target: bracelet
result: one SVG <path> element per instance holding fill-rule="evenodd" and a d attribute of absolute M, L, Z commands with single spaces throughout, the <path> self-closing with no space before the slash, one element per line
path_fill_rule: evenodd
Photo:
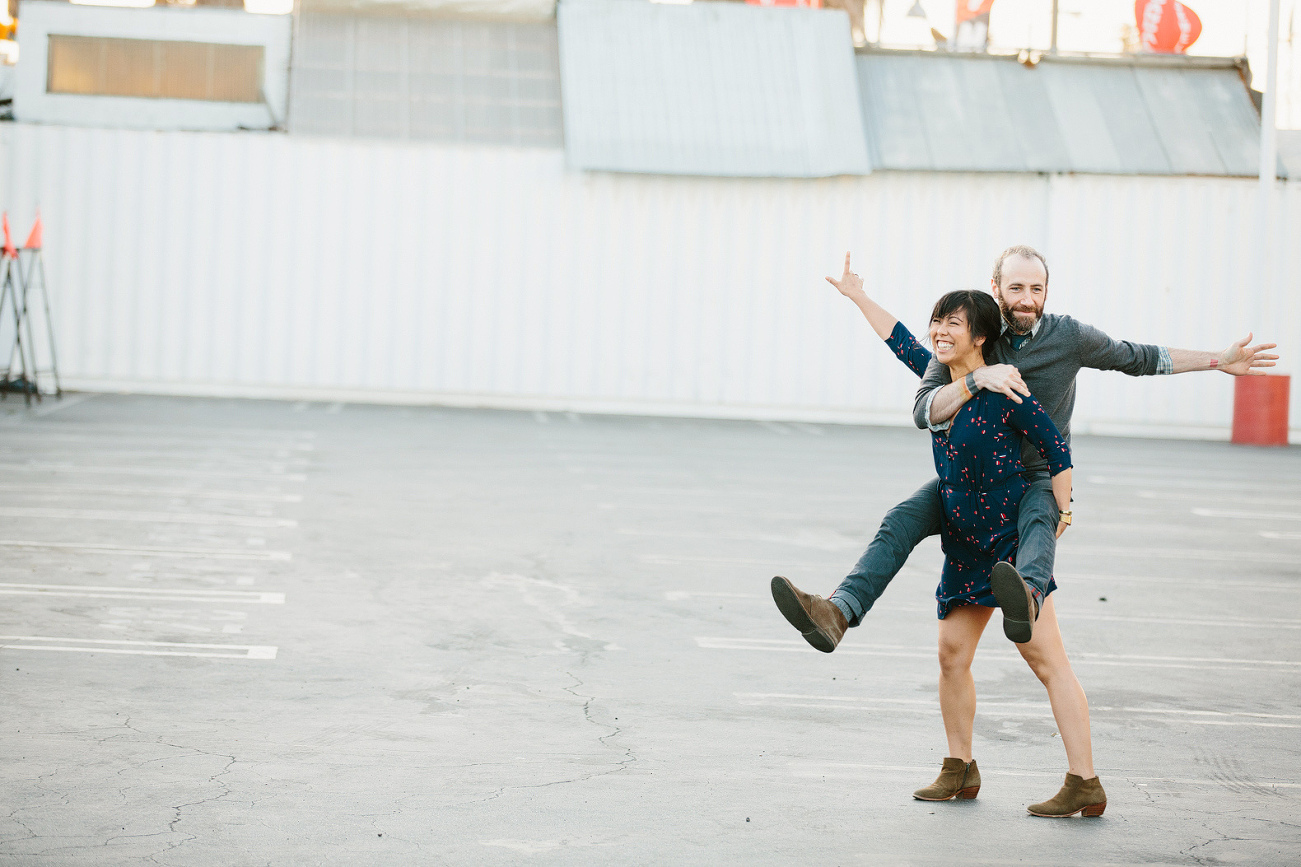
<path fill-rule="evenodd" d="M 964 384 L 970 396 L 974 397 L 979 389 L 975 383 L 974 371 L 967 374 L 964 380 Z"/>
<path fill-rule="evenodd" d="M 1071 525 L 1073 516 L 1072 510 L 1059 510 L 1059 522 L 1067 525 Z"/>
<path fill-rule="evenodd" d="M 1219 358 L 1215 358 L 1211 360 L 1209 369 L 1213 370 L 1218 368 L 1219 364 Z"/>

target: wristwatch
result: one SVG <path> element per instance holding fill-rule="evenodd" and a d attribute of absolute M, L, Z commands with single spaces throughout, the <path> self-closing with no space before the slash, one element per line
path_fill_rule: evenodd
<path fill-rule="evenodd" d="M 1073 514 L 1071 510 L 1059 510 L 1059 522 L 1071 526 Z"/>

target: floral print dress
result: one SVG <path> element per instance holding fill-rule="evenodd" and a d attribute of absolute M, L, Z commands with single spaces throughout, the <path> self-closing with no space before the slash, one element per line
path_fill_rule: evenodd
<path fill-rule="evenodd" d="M 1018 537 L 1017 524 L 1020 500 L 1028 488 L 1021 460 L 1021 437 L 1027 438 L 1047 461 L 1053 476 L 1071 467 L 1071 454 L 1048 414 L 1032 396 L 1017 404 L 1000 393 L 981 390 L 960 408 L 947 431 L 933 432 L 933 452 L 943 510 L 941 541 L 946 558 L 936 595 L 938 616 L 941 620 L 956 606 L 972 604 L 997 607 L 990 585 L 991 567 L 1001 559 L 1015 564 Z M 903 325 L 898 322 L 886 343 L 903 363 L 921 377 L 932 357 Z M 1051 593 L 1057 585 L 1050 579 L 1046 592 Z"/>

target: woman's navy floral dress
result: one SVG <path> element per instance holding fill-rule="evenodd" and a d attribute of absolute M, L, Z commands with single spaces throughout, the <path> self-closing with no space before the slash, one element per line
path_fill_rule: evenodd
<path fill-rule="evenodd" d="M 1021 437 L 1026 437 L 1044 457 L 1053 476 L 1072 466 L 1071 456 L 1056 427 L 1039 402 L 1030 396 L 1018 405 L 1000 393 L 981 390 L 961 407 L 947 431 L 933 432 L 933 451 L 944 515 L 940 537 L 946 558 L 937 592 L 938 616 L 942 620 L 953 607 L 970 604 L 997 607 L 990 585 L 990 574 L 993 564 L 1003 559 L 1014 564 L 1018 542 L 1017 522 L 1020 499 L 1029 487 L 1022 474 Z M 895 355 L 917 375 L 922 376 L 932 357 L 899 322 L 886 342 Z M 1057 588 L 1050 578 L 1047 593 Z"/>

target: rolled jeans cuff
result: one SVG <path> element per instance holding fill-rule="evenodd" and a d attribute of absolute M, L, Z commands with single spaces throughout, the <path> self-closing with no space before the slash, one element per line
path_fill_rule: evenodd
<path fill-rule="evenodd" d="M 865 612 L 861 610 L 857 601 L 851 594 L 842 594 L 838 589 L 829 599 L 845 616 L 848 623 L 856 625 Z"/>

